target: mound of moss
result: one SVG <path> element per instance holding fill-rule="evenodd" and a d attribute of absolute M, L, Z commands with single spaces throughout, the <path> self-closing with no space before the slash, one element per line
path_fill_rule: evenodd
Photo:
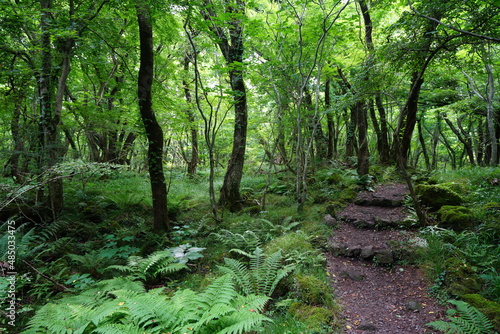
<path fill-rule="evenodd" d="M 301 275 L 299 274 L 294 277 L 296 291 L 298 299 L 310 305 L 323 306 L 329 306 L 333 304 L 333 300 L 329 286 L 324 282 L 318 278 L 314 276 L 306 275 Z"/>
<path fill-rule="evenodd" d="M 452 229 L 458 232 L 460 232 L 468 228 L 473 227 L 474 218 L 472 212 L 468 208 L 461 206 L 443 205 L 437 212 L 440 222 L 439 226 L 446 228 Z"/>
<path fill-rule="evenodd" d="M 330 323 L 333 316 L 331 311 L 325 308 L 310 305 L 300 302 L 296 302 L 291 305 L 289 309 L 289 313 L 295 318 L 300 321 L 306 324 L 308 328 L 314 331 L 319 331 L 327 327 L 331 327 Z"/>
<path fill-rule="evenodd" d="M 433 211 L 437 211 L 442 207 L 446 205 L 458 206 L 462 204 L 463 200 L 461 196 L 454 191 L 444 186 L 440 185 L 419 184 L 415 188 L 415 192 L 419 197 L 421 203 Z"/>

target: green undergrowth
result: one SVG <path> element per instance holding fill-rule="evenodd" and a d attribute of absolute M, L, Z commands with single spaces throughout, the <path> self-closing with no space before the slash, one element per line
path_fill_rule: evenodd
<path fill-rule="evenodd" d="M 294 198 L 294 178 L 284 173 L 268 178 L 267 174 L 251 173 L 242 180 L 241 188 L 248 205 L 255 205 L 258 209 L 239 213 L 221 212 L 217 221 L 210 214 L 207 177 L 203 173 L 190 179 L 181 172 L 168 171 L 169 192 L 168 196 L 172 231 L 170 237 L 151 232 L 152 223 L 150 189 L 146 174 L 105 166 L 93 165 L 89 172 L 64 180 L 65 208 L 59 219 L 51 223 L 31 222 L 19 223 L 16 233 L 17 250 L 16 269 L 22 274 L 17 277 L 17 310 L 16 327 L 28 333 L 46 332 L 55 333 L 118 333 L 185 331 L 200 333 L 331 333 L 335 323 L 337 308 L 326 275 L 324 249 L 331 230 L 322 221 L 325 205 L 313 199 L 322 188 L 312 183 L 307 209 L 298 215 Z M 354 173 L 343 172 L 340 184 L 328 184 L 332 201 L 338 189 L 353 191 L 357 187 Z M 210 302 L 201 300 L 217 289 L 228 293 Z M 159 303 L 174 313 L 154 311 L 147 306 Z M 7 225 L 2 225 L 2 247 L 7 237 Z M 0 287 L 8 286 L 8 282 L 0 276 Z M 0 327 L 7 327 L 7 318 L 1 318 Z M 222 179 L 218 177 L 215 187 L 220 187 Z M 197 298 L 186 304 L 186 298 Z M 306 320 L 303 314 L 314 314 Z M 0 306 L 7 307 L 7 300 Z"/>
<path fill-rule="evenodd" d="M 420 255 L 421 262 L 433 284 L 431 290 L 444 301 L 451 297 L 471 302 L 474 307 L 488 305 L 494 309 L 500 300 L 500 186 L 497 182 L 500 177 L 500 168 L 487 167 L 483 168 L 478 167 L 437 173 L 426 179 L 424 184 L 442 187 L 459 194 L 463 199 L 461 205 L 444 205 L 435 212 L 428 211 L 432 224 L 421 231 L 427 243 L 427 247 L 423 249 Z M 496 331 L 500 331 L 500 324 L 489 308 L 480 309 L 494 324 Z M 469 296 L 478 296 L 473 299 Z"/>
<path fill-rule="evenodd" d="M 268 175 L 261 171 L 250 173 L 242 179 L 241 188 L 247 210 L 236 213 L 220 212 L 216 220 L 210 213 L 207 174 L 201 171 L 198 176 L 189 178 L 180 171 L 168 171 L 170 216 L 172 231 L 169 237 L 151 231 L 152 221 L 149 183 L 145 174 L 103 166 L 93 166 L 88 174 L 64 180 L 65 208 L 59 219 L 53 222 L 27 221 L 19 217 L 15 234 L 17 250 L 16 268 L 19 273 L 16 283 L 17 326 L 29 332 L 66 332 L 99 333 L 165 332 L 194 328 L 196 333 L 311 333 L 322 334 L 338 332 L 338 308 L 329 284 L 324 252 L 333 229 L 322 221 L 326 213 L 334 215 L 361 190 L 370 188 L 377 182 L 394 182 L 399 180 L 396 171 L 390 168 L 374 168 L 372 175 L 359 179 L 353 170 L 335 166 L 315 171 L 308 179 L 308 201 L 303 212 L 297 213 L 295 198 L 294 177 L 284 172 Z M 462 207 L 429 214 L 436 222 L 447 215 L 459 220 L 461 216 L 450 213 L 467 213 L 470 217 L 464 230 L 453 230 L 437 224 L 421 229 L 426 242 L 420 253 L 420 262 L 433 282 L 432 291 L 444 301 L 451 297 L 468 299 L 489 317 L 500 296 L 500 220 L 499 187 L 493 183 L 499 169 L 467 170 L 431 175 L 426 184 L 442 184 L 463 196 Z M 202 314 L 197 298 L 188 306 L 184 298 L 207 297 L 217 287 L 228 291 L 223 303 L 205 301 Z M 145 307 L 150 303 L 158 302 L 178 313 L 167 316 Z M 83 300 L 97 291 L 105 291 L 102 297 L 81 306 Z M 124 279 L 122 287 L 105 287 L 119 277 Z M 7 245 L 7 227 L 4 223 L 1 246 Z M 181 309 L 194 310 L 186 321 Z M 8 287 L 8 282 L 0 276 L 0 287 Z M 20 200 L 28 202 L 33 198 L 27 193 Z M 222 174 L 217 176 L 216 187 L 220 187 Z M 140 312 L 134 303 L 144 303 Z M 68 318 L 64 314 L 79 314 Z M 0 325 L 6 327 L 6 317 Z M 45 320 L 50 309 L 53 313 Z"/>

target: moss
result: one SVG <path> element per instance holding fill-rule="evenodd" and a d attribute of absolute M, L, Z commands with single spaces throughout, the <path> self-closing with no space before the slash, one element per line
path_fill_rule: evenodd
<path fill-rule="evenodd" d="M 332 311 L 322 307 L 312 306 L 301 302 L 297 302 L 290 305 L 289 312 L 293 317 L 307 325 L 308 329 L 320 331 L 326 327 L 331 327 L 330 323 L 333 317 Z"/>
<path fill-rule="evenodd" d="M 326 249 L 328 243 L 328 239 L 331 234 L 331 229 L 323 223 L 319 223 L 315 221 L 306 221 L 302 223 L 302 229 L 310 238 L 309 240 L 314 247 Z"/>
<path fill-rule="evenodd" d="M 338 197 L 338 201 L 346 203 L 349 202 L 353 201 L 356 197 L 358 192 L 357 189 L 357 188 L 350 187 L 341 191 L 341 192 Z"/>
<path fill-rule="evenodd" d="M 495 327 L 496 331 L 500 332 L 500 304 L 489 300 L 478 294 L 468 294 L 461 296 L 461 300 L 462 299 L 471 305 L 476 308 L 481 312 L 488 317 Z"/>
<path fill-rule="evenodd" d="M 441 187 L 445 187 L 457 193 L 458 194 L 464 194 L 468 191 L 465 185 L 466 184 L 455 182 L 448 182 L 444 183 L 441 183 L 440 185 Z"/>
<path fill-rule="evenodd" d="M 318 278 L 314 276 L 304 275 L 296 275 L 294 280 L 295 282 L 297 297 L 304 302 L 310 305 L 323 306 L 333 306 L 333 300 L 331 292 L 329 286 L 324 282 Z"/>
<path fill-rule="evenodd" d="M 461 296 L 467 294 L 481 292 L 484 281 L 477 275 L 477 270 L 459 258 L 452 257 L 445 261 L 446 279 L 449 291 L 454 295 Z"/>
<path fill-rule="evenodd" d="M 422 204 L 426 206 L 433 211 L 439 210 L 442 206 L 447 205 L 459 206 L 463 201 L 463 199 L 456 192 L 444 186 L 440 185 L 430 185 L 420 184 L 415 187 L 415 192 L 419 197 Z"/>
<path fill-rule="evenodd" d="M 449 228 L 454 230 L 458 232 L 462 231 L 473 226 L 473 221 L 474 221 L 472 213 L 468 208 L 462 206 L 458 206 L 444 205 L 437 212 L 438 216 L 440 220 L 440 226 L 445 228 Z"/>
<path fill-rule="evenodd" d="M 491 202 L 489 203 L 488 203 L 483 206 L 483 210 L 486 211 L 496 212 L 500 212 L 500 203 L 496 202 Z"/>
<path fill-rule="evenodd" d="M 292 232 L 279 237 L 274 239 L 267 244 L 265 248 L 266 253 L 271 254 L 279 250 L 281 250 L 283 254 L 288 254 L 295 250 L 303 252 L 312 251 L 314 250 L 309 240 L 309 238 L 305 233 L 297 232 Z"/>

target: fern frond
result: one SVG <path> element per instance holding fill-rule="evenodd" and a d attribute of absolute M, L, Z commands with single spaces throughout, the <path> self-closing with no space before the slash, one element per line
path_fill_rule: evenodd
<path fill-rule="evenodd" d="M 144 330 L 134 324 L 107 324 L 109 325 L 100 326 L 99 328 L 95 329 L 95 332 L 101 334 L 125 334 L 123 333 L 130 334 L 144 334 Z"/>
<path fill-rule="evenodd" d="M 245 295 L 256 293 L 255 289 L 253 285 L 253 281 L 247 268 L 246 265 L 235 259 L 225 258 L 224 261 L 227 266 L 217 266 L 222 272 L 227 274 L 231 274 L 239 287 Z"/>
<path fill-rule="evenodd" d="M 268 256 L 266 256 L 262 249 L 257 247 L 252 254 L 249 254 L 250 262 L 248 267 L 240 261 L 234 259 L 224 258 L 225 266 L 219 266 L 220 270 L 225 273 L 231 274 L 241 290 L 245 295 L 258 294 L 270 296 L 273 292 L 280 280 L 287 276 L 296 266 L 290 265 L 283 266 L 283 257 L 280 250 Z"/>
<path fill-rule="evenodd" d="M 458 316 L 453 316 L 449 317 L 449 322 L 439 320 L 426 324 L 438 330 L 444 331 L 447 334 L 489 334 L 493 331 L 494 327 L 490 320 L 481 312 L 469 304 L 463 301 L 452 300 L 448 300 L 448 302 L 456 306 L 456 312 L 453 312 Z"/>

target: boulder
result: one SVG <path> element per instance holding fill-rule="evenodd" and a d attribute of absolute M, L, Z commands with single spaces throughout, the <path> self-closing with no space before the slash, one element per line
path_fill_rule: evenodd
<path fill-rule="evenodd" d="M 420 184 L 415 187 L 415 192 L 419 197 L 421 203 L 433 211 L 439 210 L 442 206 L 447 205 L 451 205 L 456 206 L 461 205 L 463 201 L 462 197 L 452 190 L 446 187 L 439 185 L 428 185 Z"/>
<path fill-rule="evenodd" d="M 452 229 L 455 231 L 460 232 L 468 228 L 473 227 L 474 219 L 471 211 L 467 208 L 462 206 L 458 206 L 444 205 L 437 211 L 438 217 L 440 221 L 439 226 L 446 228 Z"/>

